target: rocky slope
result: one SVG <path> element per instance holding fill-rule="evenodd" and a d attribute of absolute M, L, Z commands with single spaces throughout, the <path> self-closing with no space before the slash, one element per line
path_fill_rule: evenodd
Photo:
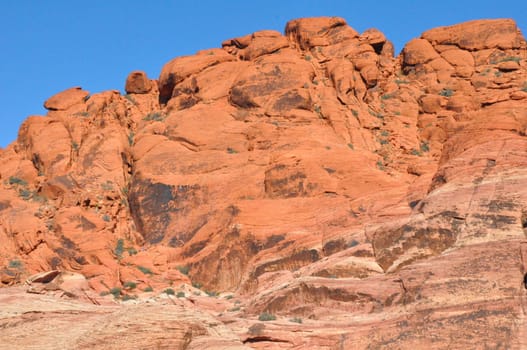
<path fill-rule="evenodd" d="M 46 100 L 47 116 L 31 116 L 22 124 L 17 141 L 0 152 L 0 281 L 5 286 L 21 283 L 32 274 L 51 270 L 72 271 L 86 277 L 84 293 L 61 293 L 66 298 L 81 297 L 96 304 L 112 302 L 109 293 L 136 306 L 92 306 L 76 331 L 80 338 L 70 337 L 63 347 L 80 348 L 101 346 L 112 332 L 119 332 L 119 323 L 94 332 L 94 323 L 135 313 L 145 314 L 143 329 L 171 330 L 164 322 L 180 324 L 171 336 L 151 338 L 128 318 L 125 329 L 147 346 L 162 348 L 301 348 L 340 349 L 411 348 L 523 348 L 527 333 L 524 317 L 527 215 L 527 44 L 513 20 L 482 20 L 433 29 L 410 41 L 396 58 L 391 42 L 375 28 L 359 34 L 340 18 L 311 18 L 289 21 L 284 34 L 267 30 L 224 41 L 221 47 L 168 61 L 157 80 L 150 80 L 142 71 L 129 74 L 125 96 L 114 90 L 92 95 L 78 87 L 64 91 Z M 27 329 L 44 335 L 39 318 L 28 327 L 19 314 L 3 314 L 0 323 L 11 338 Z M 63 321 L 58 306 L 46 305 L 43 312 Z M 159 301 L 167 287 L 181 298 L 166 297 L 177 305 Z M 75 314 L 88 307 L 80 301 L 68 311 Z M 2 309 L 14 299 L 1 299 Z M 158 313 L 163 321 L 148 323 Z M 266 316 L 277 320 L 257 321 Z"/>

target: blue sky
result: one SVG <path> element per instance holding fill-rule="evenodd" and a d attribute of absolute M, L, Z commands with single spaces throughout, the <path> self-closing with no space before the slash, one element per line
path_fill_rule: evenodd
<path fill-rule="evenodd" d="M 478 18 L 514 18 L 525 36 L 527 29 L 527 0 L 510 0 L 505 2 L 481 0 L 408 1 L 326 0 L 211 1 L 205 0 L 187 1 L 93 0 L 88 1 L 42 0 L 0 1 L 0 116 L 2 124 L 0 131 L 0 147 L 4 147 L 15 139 L 20 125 L 27 116 L 45 114 L 42 104 L 48 98 L 58 92 L 73 86 L 80 86 L 93 93 L 112 89 L 123 90 L 126 77 L 133 70 L 144 70 L 152 78 L 157 78 L 163 65 L 174 57 L 192 54 L 199 50 L 220 46 L 223 40 L 265 29 L 283 30 L 287 21 L 298 17 L 327 16 L 339 16 L 345 18 L 350 26 L 360 32 L 372 27 L 380 29 L 395 45 L 398 53 L 407 41 L 436 26 L 449 25 Z"/>

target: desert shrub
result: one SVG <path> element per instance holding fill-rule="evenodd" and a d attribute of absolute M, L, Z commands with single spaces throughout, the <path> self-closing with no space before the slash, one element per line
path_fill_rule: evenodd
<path fill-rule="evenodd" d="M 176 294 L 177 299 L 178 298 L 184 298 L 186 296 L 184 292 L 180 291 Z"/>
<path fill-rule="evenodd" d="M 163 121 L 164 119 L 163 115 L 161 113 L 157 112 L 152 112 L 154 113 L 150 113 L 143 118 L 144 121 Z"/>
<path fill-rule="evenodd" d="M 8 182 L 10 185 L 14 185 L 27 186 L 28 184 L 26 181 L 20 178 L 14 176 L 10 176 L 12 177 L 9 177 Z"/>
<path fill-rule="evenodd" d="M 176 294 L 174 290 L 175 289 L 169 288 L 166 289 L 162 292 L 168 295 L 174 295 Z"/>
<path fill-rule="evenodd" d="M 449 97 L 453 96 L 454 92 L 453 90 L 448 88 L 443 88 L 445 89 L 442 89 L 439 93 L 440 96 Z"/>
<path fill-rule="evenodd" d="M 303 322 L 301 318 L 296 317 L 289 320 L 291 322 L 302 324 L 302 322 Z"/>
<path fill-rule="evenodd" d="M 154 274 L 153 273 L 149 268 L 141 266 L 137 266 L 138 269 L 145 274 L 150 275 Z"/>
<path fill-rule="evenodd" d="M 117 287 L 113 287 L 115 288 L 111 288 L 109 292 L 111 294 L 115 297 L 113 298 L 118 298 L 120 296 L 121 292 L 121 288 Z"/>
<path fill-rule="evenodd" d="M 123 286 L 124 288 L 129 289 L 135 289 L 137 286 L 136 282 L 128 281 L 123 284 Z"/>
<path fill-rule="evenodd" d="M 17 269 L 22 267 L 22 262 L 20 260 L 14 259 L 10 261 L 9 262 L 8 267 L 11 268 L 15 268 Z"/>
<path fill-rule="evenodd" d="M 114 250 L 114 254 L 119 258 L 121 258 L 124 251 L 124 240 L 122 239 L 118 239 L 116 246 Z M 104 221 L 104 216 L 103 219 Z"/>
<path fill-rule="evenodd" d="M 276 320 L 276 316 L 272 314 L 265 312 L 263 312 L 263 313 L 259 315 L 258 320 L 261 321 L 269 321 Z"/>

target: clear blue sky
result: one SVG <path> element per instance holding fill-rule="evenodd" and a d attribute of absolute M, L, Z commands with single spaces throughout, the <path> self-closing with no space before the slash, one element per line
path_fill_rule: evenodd
<path fill-rule="evenodd" d="M 144 70 L 152 78 L 157 78 L 162 66 L 171 59 L 178 56 L 192 54 L 199 50 L 220 46 L 223 40 L 265 29 L 283 30 L 287 21 L 298 17 L 327 16 L 339 16 L 345 18 L 349 25 L 360 32 L 372 27 L 380 29 L 396 46 L 399 52 L 407 41 L 436 26 L 449 25 L 478 18 L 514 18 L 525 36 L 527 29 L 527 0 L 492 1 L 454 0 L 431 1 L 317 0 L 220 1 L 198 0 L 193 1 L 93 0 L 86 1 L 62 0 L 0 0 L 0 119 L 0 147 L 4 147 L 15 139 L 21 122 L 29 115 L 45 114 L 42 104 L 50 96 L 71 86 L 80 86 L 93 93 L 111 89 L 123 90 L 126 77 L 131 70 Z"/>

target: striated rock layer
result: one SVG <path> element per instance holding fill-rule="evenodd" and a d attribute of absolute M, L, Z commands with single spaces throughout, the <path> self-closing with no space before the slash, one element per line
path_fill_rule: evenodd
<path fill-rule="evenodd" d="M 125 300 L 136 298 L 136 306 L 91 306 L 87 317 L 77 313 L 57 317 L 57 307 L 44 307 L 57 323 L 55 332 L 65 332 L 64 319 L 80 320 L 75 335 L 58 343 L 42 329 L 43 320 L 12 314 L 2 316 L 7 339 L 23 333 L 25 328 L 64 348 L 108 347 L 107 338 L 121 331 L 119 318 L 133 336 L 159 348 L 277 348 L 344 349 L 406 348 L 449 349 L 526 347 L 525 294 L 527 206 L 527 43 L 513 20 L 481 20 L 433 29 L 410 41 L 396 58 L 392 43 L 375 28 L 359 34 L 341 18 L 302 18 L 288 22 L 284 34 L 267 30 L 224 41 L 221 47 L 168 61 L 155 81 L 142 72 L 132 72 L 126 81 L 125 96 L 114 90 L 91 95 L 76 86 L 46 100 L 47 116 L 31 116 L 22 124 L 17 141 L 0 151 L 0 281 L 5 286 L 21 283 L 35 273 L 67 270 L 85 276 L 88 290 Z M 177 292 L 179 307 L 164 305 L 149 296 Z M 30 341 L 9 343 L 11 348 L 32 346 Z M 131 322 L 128 313 L 140 313 L 145 319 Z M 0 304 L 8 306 L 14 297 L 1 297 Z M 104 319 L 108 327 L 93 326 Z M 62 293 L 63 297 L 74 298 L 76 293 Z M 74 309 L 89 308 L 80 302 Z"/>

